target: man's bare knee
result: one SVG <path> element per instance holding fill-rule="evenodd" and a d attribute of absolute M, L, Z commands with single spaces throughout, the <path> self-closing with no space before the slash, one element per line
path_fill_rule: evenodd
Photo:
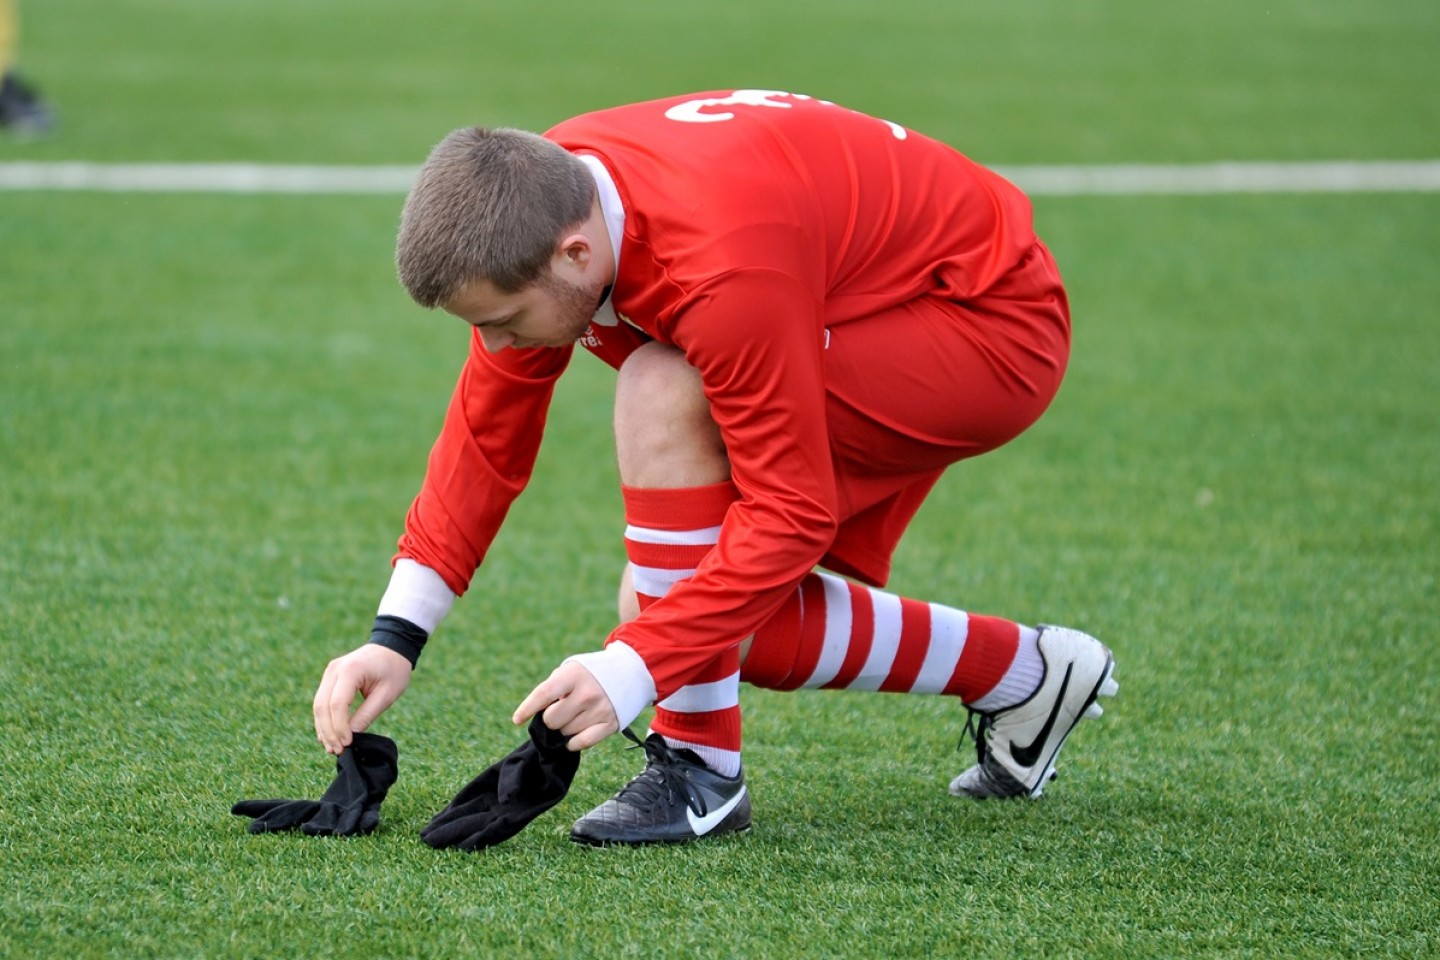
<path fill-rule="evenodd" d="M 729 466 L 720 432 L 712 417 L 699 372 L 689 364 L 677 348 L 652 342 L 636 350 L 621 367 L 616 386 L 615 429 L 621 481 L 632 486 L 663 488 L 707 485 L 729 479 Z"/>

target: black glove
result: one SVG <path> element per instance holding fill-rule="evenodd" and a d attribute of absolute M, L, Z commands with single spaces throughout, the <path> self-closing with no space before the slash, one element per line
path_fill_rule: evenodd
<path fill-rule="evenodd" d="M 553 807 L 567 794 L 580 763 L 580 754 L 566 749 L 568 737 L 547 727 L 537 713 L 529 725 L 530 740 L 467 784 L 448 806 L 433 818 L 421 834 L 422 841 L 437 849 L 452 847 L 473 851 L 496 845 L 514 836 L 538 816 Z"/>
<path fill-rule="evenodd" d="M 235 804 L 230 811 L 236 815 L 254 817 L 248 829 L 255 834 L 299 829 L 310 835 L 354 836 L 369 833 L 378 826 L 380 805 L 398 776 L 398 751 L 395 743 L 385 736 L 356 732 L 351 745 L 336 759 L 337 776 L 320 800 L 245 800 Z"/>

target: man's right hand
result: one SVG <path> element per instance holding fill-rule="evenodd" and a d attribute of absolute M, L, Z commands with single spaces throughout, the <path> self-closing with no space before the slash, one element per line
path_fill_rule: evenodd
<path fill-rule="evenodd" d="M 403 694 L 409 684 L 413 668 L 405 656 L 378 644 L 368 643 L 328 664 L 314 698 L 313 711 L 317 738 L 329 754 L 338 755 L 351 743 L 353 733 L 365 731 L 371 723 Z M 351 714 L 351 706 L 357 694 L 363 696 L 363 703 Z"/>

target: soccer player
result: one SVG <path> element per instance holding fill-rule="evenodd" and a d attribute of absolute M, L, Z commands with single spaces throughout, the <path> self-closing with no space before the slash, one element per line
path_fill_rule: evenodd
<path fill-rule="evenodd" d="M 14 67 L 18 42 L 18 14 L 13 0 L 0 0 L 0 127 L 23 136 L 37 136 L 48 132 L 53 124 L 53 114 L 32 88 L 19 76 Z"/>
<path fill-rule="evenodd" d="M 396 248 L 400 280 L 418 304 L 441 308 L 474 326 L 471 348 L 406 526 L 370 642 L 328 664 L 313 703 L 317 738 L 335 754 L 403 693 L 423 645 L 474 576 L 511 503 L 530 478 L 554 386 L 578 344 L 618 369 L 614 418 L 629 562 L 621 580 L 619 623 L 601 649 L 567 658 L 514 711 L 517 724 L 538 713 L 577 750 L 594 745 L 655 705 L 643 772 L 573 826 L 572 839 L 595 845 L 691 840 L 749 828 L 751 813 L 741 762 L 740 682 L 776 689 L 823 688 L 951 695 L 979 716 L 978 761 L 952 780 L 950 793 L 973 798 L 1038 796 L 1070 731 L 1115 689 L 1112 653 L 1092 636 L 1067 627 L 1037 626 L 883 592 L 894 548 L 923 500 L 948 464 L 995 449 L 1027 429 L 1052 401 L 1068 361 L 1068 300 L 1052 257 L 1033 231 L 1029 202 L 1015 186 L 945 145 L 899 125 L 796 93 L 736 89 L 640 103 L 578 116 L 541 135 L 506 129 L 459 129 L 434 148 L 406 202 Z"/>

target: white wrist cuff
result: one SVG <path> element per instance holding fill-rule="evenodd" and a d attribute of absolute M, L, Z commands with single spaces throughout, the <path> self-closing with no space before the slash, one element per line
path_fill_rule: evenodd
<path fill-rule="evenodd" d="M 656 695 L 655 684 L 642 658 L 629 646 L 621 641 L 614 641 L 602 650 L 568 657 L 565 662 L 576 662 L 590 672 L 601 686 L 615 711 L 621 728 L 628 726 L 643 710 L 654 702 Z"/>
<path fill-rule="evenodd" d="M 437 572 L 413 560 L 402 558 L 395 563 L 388 587 L 379 604 L 376 616 L 392 616 L 406 619 L 431 635 L 449 611 L 456 597 Z"/>

